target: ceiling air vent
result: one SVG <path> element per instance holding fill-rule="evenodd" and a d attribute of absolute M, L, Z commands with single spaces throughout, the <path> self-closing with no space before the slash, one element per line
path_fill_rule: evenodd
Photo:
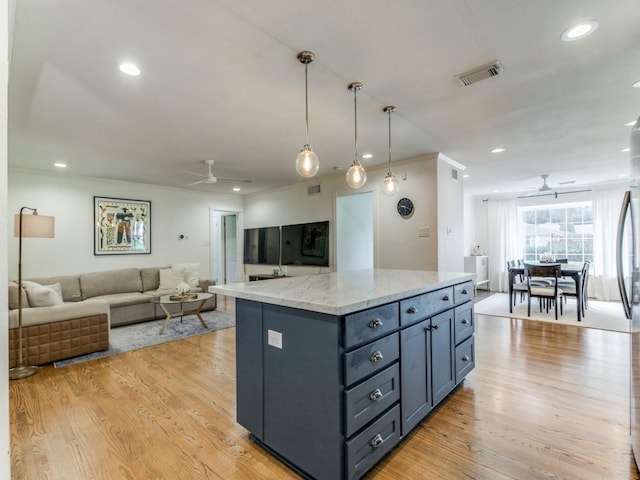
<path fill-rule="evenodd" d="M 454 181 L 458 181 L 458 170 L 454 169 L 451 169 L 451 179 Z"/>
<path fill-rule="evenodd" d="M 495 76 L 503 72 L 503 67 L 499 61 L 495 61 L 493 62 L 482 66 L 456 76 L 455 78 L 464 86 L 468 86 L 481 80 Z"/>
<path fill-rule="evenodd" d="M 321 193 L 321 188 L 319 183 L 318 185 L 316 185 L 308 186 L 308 195 L 316 195 Z"/>

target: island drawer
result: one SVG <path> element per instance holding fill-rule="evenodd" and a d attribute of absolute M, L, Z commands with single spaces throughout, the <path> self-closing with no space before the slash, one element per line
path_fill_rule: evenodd
<path fill-rule="evenodd" d="M 399 333 L 394 333 L 376 341 L 366 345 L 344 355 L 345 365 L 345 385 L 348 386 L 384 368 L 394 362 L 399 358 Z"/>
<path fill-rule="evenodd" d="M 464 379 L 465 376 L 473 369 L 475 364 L 474 345 L 474 337 L 472 336 L 455 348 L 455 383 L 457 384 Z"/>
<path fill-rule="evenodd" d="M 454 298 L 453 287 L 448 287 L 403 300 L 400 303 L 400 322 L 402 326 L 406 326 L 421 320 L 428 318 L 441 311 L 452 307 Z"/>
<path fill-rule="evenodd" d="M 455 325 L 454 329 L 455 335 L 455 345 L 457 345 L 464 340 L 473 334 L 474 330 L 473 315 L 473 302 L 468 302 L 455 308 Z"/>
<path fill-rule="evenodd" d="M 454 286 L 454 300 L 455 304 L 459 304 L 467 301 L 472 299 L 474 291 L 473 282 L 469 281 L 464 283 L 460 284 Z"/>
<path fill-rule="evenodd" d="M 349 437 L 375 418 L 389 407 L 399 400 L 400 394 L 400 375 L 399 364 L 395 363 L 390 367 L 377 374 L 370 379 L 345 392 L 346 437 Z"/>
<path fill-rule="evenodd" d="M 371 341 L 381 337 L 399 328 L 399 306 L 397 302 L 390 304 L 384 305 L 357 313 L 345 316 L 345 348 L 349 349 L 354 347 Z"/>
<path fill-rule="evenodd" d="M 385 414 L 377 421 L 353 439 L 346 442 L 346 467 L 347 473 L 346 478 L 350 480 L 359 478 L 374 465 L 399 442 L 400 436 L 400 407 L 397 405 Z"/>

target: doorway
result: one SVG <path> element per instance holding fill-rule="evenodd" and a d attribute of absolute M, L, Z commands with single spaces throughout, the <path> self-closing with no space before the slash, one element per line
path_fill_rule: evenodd
<path fill-rule="evenodd" d="M 239 257 L 238 228 L 239 224 L 238 219 L 239 212 L 213 210 L 211 216 L 211 270 L 213 278 L 217 284 L 237 283 L 238 279 Z"/>
<path fill-rule="evenodd" d="M 372 191 L 353 194 L 336 195 L 336 272 L 374 268 L 374 238 L 374 196 Z"/>

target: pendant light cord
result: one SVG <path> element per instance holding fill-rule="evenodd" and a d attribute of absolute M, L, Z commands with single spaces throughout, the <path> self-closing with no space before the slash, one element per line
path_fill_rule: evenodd
<path fill-rule="evenodd" d="M 355 147 L 354 152 L 355 160 L 354 160 L 357 165 L 359 163 L 358 158 L 358 153 L 357 144 L 358 140 L 357 125 L 357 92 L 358 88 L 356 85 L 353 89 L 354 93 L 354 125 L 355 139 L 354 143 Z"/>
<path fill-rule="evenodd" d="M 388 134 L 389 141 L 389 145 L 388 150 L 389 154 L 388 161 L 388 174 L 391 175 L 391 117 L 392 109 L 390 108 L 386 111 L 388 111 L 388 128 L 389 136 Z"/>
<path fill-rule="evenodd" d="M 306 144 L 309 145 L 309 131 L 308 108 L 308 63 L 305 63 L 305 112 L 306 134 Z"/>

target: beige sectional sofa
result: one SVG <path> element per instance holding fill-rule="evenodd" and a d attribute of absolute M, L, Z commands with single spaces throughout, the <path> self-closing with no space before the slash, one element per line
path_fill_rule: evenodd
<path fill-rule="evenodd" d="M 37 284 L 51 286 L 61 290 L 63 303 L 49 306 L 30 306 L 28 292 L 22 291 L 23 349 L 24 364 L 38 365 L 109 348 L 109 328 L 116 326 L 162 318 L 166 315 L 151 299 L 173 293 L 173 289 L 166 281 L 161 285 L 161 267 L 131 268 L 53 277 L 28 279 Z M 10 367 L 15 366 L 17 360 L 18 340 L 17 329 L 18 319 L 17 300 L 18 290 L 15 284 L 9 288 L 9 333 Z M 195 279 L 191 277 L 192 292 L 208 292 L 208 287 L 215 283 L 210 280 Z M 216 299 L 215 295 L 205 303 L 203 310 L 216 309 Z M 164 275 L 169 267 L 162 267 Z"/>

